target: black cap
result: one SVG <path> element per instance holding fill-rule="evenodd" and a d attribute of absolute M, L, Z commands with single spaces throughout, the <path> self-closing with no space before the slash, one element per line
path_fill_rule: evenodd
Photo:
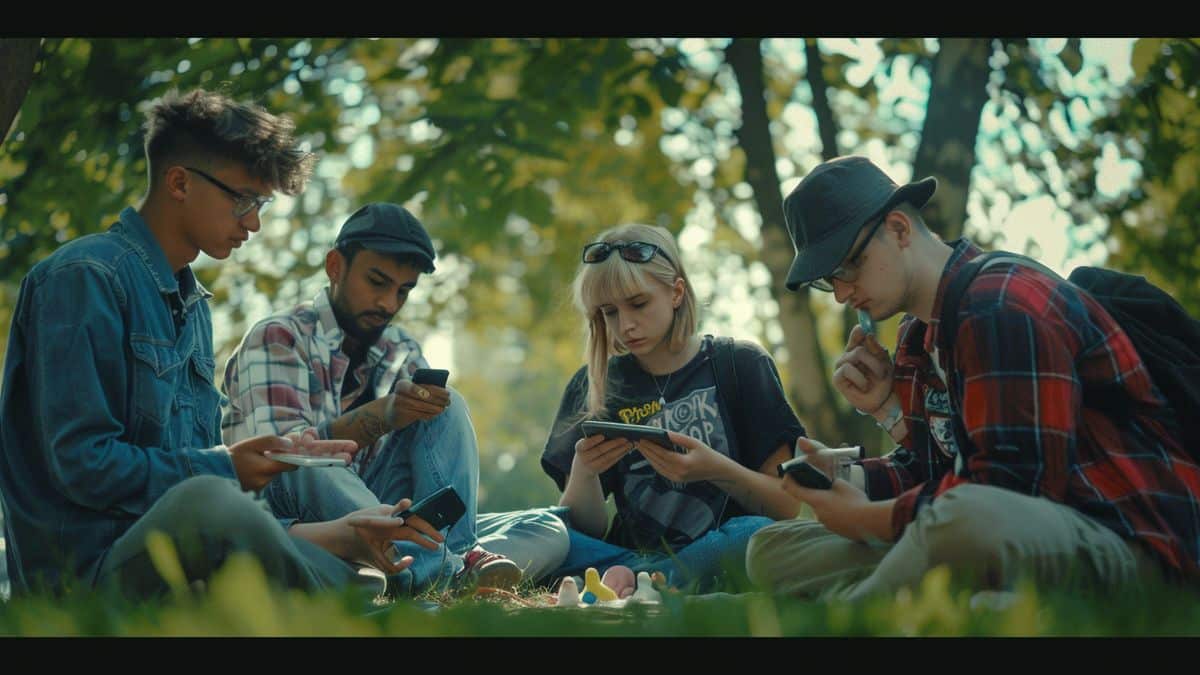
<path fill-rule="evenodd" d="M 408 210 L 396 204 L 388 203 L 369 203 L 351 215 L 343 225 L 335 242 L 335 248 L 350 243 L 361 243 L 366 249 L 383 253 L 413 253 L 424 259 L 425 265 L 422 272 L 433 273 L 436 254 L 431 239 L 422 224 Z"/>
<path fill-rule="evenodd" d="M 786 281 L 787 288 L 794 291 L 802 284 L 828 275 L 843 261 L 861 230 L 881 218 L 898 204 L 908 202 L 918 209 L 924 206 L 936 189 L 936 179 L 931 176 L 900 187 L 869 159 L 859 156 L 837 157 L 818 165 L 793 189 L 784 202 L 785 221 L 795 249 L 795 256 Z"/>

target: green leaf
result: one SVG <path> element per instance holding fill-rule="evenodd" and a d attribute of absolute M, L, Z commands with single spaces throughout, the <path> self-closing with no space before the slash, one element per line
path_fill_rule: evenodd
<path fill-rule="evenodd" d="M 1131 55 L 1131 65 L 1135 78 L 1144 78 L 1151 65 L 1159 58 L 1164 40 L 1159 38 L 1141 38 L 1135 43 Z"/>

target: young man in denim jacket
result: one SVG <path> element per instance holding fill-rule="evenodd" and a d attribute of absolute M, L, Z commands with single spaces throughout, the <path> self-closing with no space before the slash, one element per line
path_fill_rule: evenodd
<path fill-rule="evenodd" d="M 270 459 L 270 452 L 341 455 L 346 462 L 357 449 L 352 441 L 317 441 L 313 435 L 257 436 L 225 447 L 219 439 L 219 395 L 215 387 L 209 293 L 198 283 L 189 265 L 201 251 L 223 260 L 260 228 L 259 211 L 275 191 L 301 193 L 315 158 L 295 147 L 290 119 L 199 89 L 184 95 L 172 92 L 150 106 L 144 128 L 150 187 L 140 209 L 126 208 L 110 230 L 70 242 L 33 267 L 23 281 L 13 316 L 0 395 L 0 490 L 4 498 L 8 569 L 15 594 L 112 583 L 134 596 L 160 593 L 166 589 L 147 552 L 147 535 L 156 529 L 172 539 L 189 582 L 207 578 L 234 550 L 256 554 L 271 579 L 284 586 L 313 589 L 344 585 L 363 578 L 349 561 L 363 561 L 390 573 L 406 567 L 412 559 L 392 563 L 386 554 L 394 539 L 419 540 L 432 549 L 442 536 L 430 530 L 431 541 L 389 513 L 408 504 L 381 506 L 329 522 L 295 524 L 294 514 L 274 514 L 251 495 L 294 466 Z"/>

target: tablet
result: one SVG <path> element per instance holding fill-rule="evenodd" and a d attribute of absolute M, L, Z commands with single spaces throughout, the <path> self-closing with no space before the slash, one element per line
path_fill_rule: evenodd
<path fill-rule="evenodd" d="M 586 436 L 601 435 L 608 439 L 617 438 L 624 438 L 629 441 L 635 443 L 640 440 L 649 440 L 667 449 L 672 449 L 673 445 L 670 440 L 667 431 L 658 427 L 598 421 L 583 421 L 580 426 Z"/>

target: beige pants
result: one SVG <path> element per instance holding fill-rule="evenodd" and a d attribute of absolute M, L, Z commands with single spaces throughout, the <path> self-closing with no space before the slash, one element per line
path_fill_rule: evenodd
<path fill-rule="evenodd" d="M 760 530 L 751 538 L 747 551 L 747 572 L 757 586 L 779 593 L 817 598 L 856 598 L 917 586 L 928 570 L 947 564 L 955 575 L 966 574 L 979 589 L 1010 589 L 1019 578 L 1029 578 L 1039 585 L 1116 588 L 1163 578 L 1159 567 L 1151 555 L 1080 512 L 1049 500 L 990 486 L 961 485 L 942 495 L 923 510 L 895 544 L 865 544 L 832 533 L 815 520 L 798 519 L 776 522 Z"/>

